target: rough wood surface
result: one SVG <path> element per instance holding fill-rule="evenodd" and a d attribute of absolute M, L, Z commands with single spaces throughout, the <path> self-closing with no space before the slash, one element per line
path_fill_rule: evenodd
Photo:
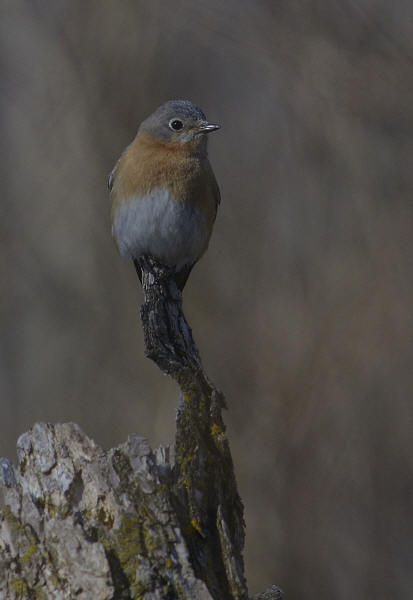
<path fill-rule="evenodd" d="M 173 280 L 173 272 L 148 257 L 142 261 L 144 300 L 141 313 L 145 337 L 145 353 L 180 384 L 182 397 L 177 413 L 177 430 L 174 450 L 162 447 L 152 452 L 144 438 L 134 434 L 121 446 L 104 452 L 74 424 L 37 424 L 18 439 L 18 464 L 16 468 L 6 459 L 0 459 L 0 600 L 29 599 L 127 600 L 141 598 L 146 600 L 165 599 L 243 600 L 248 598 L 242 555 L 244 540 L 243 506 L 238 494 L 230 452 L 221 413 L 225 399 L 206 377 L 189 327 L 182 312 L 182 297 Z M 273 587 L 254 599 L 273 600 L 281 597 L 280 589 Z"/>

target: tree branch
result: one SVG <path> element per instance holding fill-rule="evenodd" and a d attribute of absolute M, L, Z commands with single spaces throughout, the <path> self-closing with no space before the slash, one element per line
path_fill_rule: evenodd
<path fill-rule="evenodd" d="M 225 403 L 223 395 L 209 381 L 202 368 L 199 353 L 193 340 L 191 330 L 182 312 L 182 297 L 173 279 L 173 273 L 150 257 L 145 257 L 141 262 L 144 303 L 141 311 L 145 340 L 146 354 L 166 373 L 173 377 L 180 385 L 183 395 L 177 414 L 177 426 L 175 448 L 174 490 L 177 503 L 177 512 L 191 556 L 196 576 L 206 582 L 213 597 L 242 599 L 247 597 L 247 592 L 242 555 L 244 536 L 243 506 L 237 490 L 232 460 L 226 435 L 221 410 Z"/>

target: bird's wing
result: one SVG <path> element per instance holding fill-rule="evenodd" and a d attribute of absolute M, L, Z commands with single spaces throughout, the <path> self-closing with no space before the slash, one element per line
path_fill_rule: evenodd
<path fill-rule="evenodd" d="M 108 177 L 108 181 L 107 183 L 109 191 L 112 191 L 113 185 L 114 184 L 116 165 L 115 167 L 111 172 Z"/>
<path fill-rule="evenodd" d="M 218 207 L 221 202 L 221 195 L 219 187 L 214 175 L 213 181 L 214 185 L 213 186 L 213 191 L 216 205 L 216 209 L 218 209 Z"/>
<path fill-rule="evenodd" d="M 108 188 L 110 192 L 112 191 L 115 180 L 116 172 L 120 162 L 123 157 L 129 148 L 130 144 L 124 149 L 124 150 L 117 161 L 114 167 L 110 173 L 108 177 L 108 183 L 107 181 Z"/>
<path fill-rule="evenodd" d="M 215 204 L 215 213 L 214 220 L 215 220 L 218 208 L 221 201 L 221 197 L 220 190 L 213 171 L 208 160 L 206 167 L 208 171 L 208 177 L 210 184 L 210 188 Z"/>

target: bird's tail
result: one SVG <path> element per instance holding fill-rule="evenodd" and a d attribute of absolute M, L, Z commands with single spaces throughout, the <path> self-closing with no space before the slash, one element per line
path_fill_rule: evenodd
<path fill-rule="evenodd" d="M 175 282 L 177 286 L 180 290 L 182 292 L 184 288 L 190 273 L 194 265 L 194 263 L 190 265 L 186 265 L 179 270 L 176 271 L 175 278 Z M 141 284 L 142 284 L 142 269 L 139 260 L 135 258 L 133 260 L 138 277 Z"/>

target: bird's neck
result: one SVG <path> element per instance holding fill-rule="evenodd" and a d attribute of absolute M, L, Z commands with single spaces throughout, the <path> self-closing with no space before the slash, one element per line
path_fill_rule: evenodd
<path fill-rule="evenodd" d="M 159 152 L 176 155 L 189 156 L 196 158 L 207 158 L 207 140 L 205 135 L 199 136 L 188 142 L 183 143 L 167 141 L 144 132 L 138 132 L 138 133 L 133 143 L 140 151 L 147 152 Z"/>

